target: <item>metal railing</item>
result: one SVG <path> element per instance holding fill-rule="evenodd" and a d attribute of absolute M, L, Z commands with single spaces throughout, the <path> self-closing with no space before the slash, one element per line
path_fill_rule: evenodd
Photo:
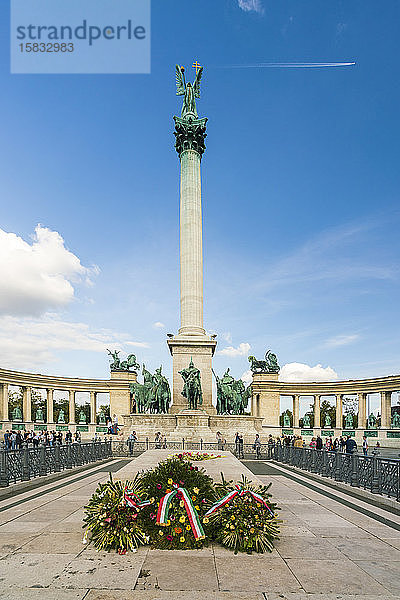
<path fill-rule="evenodd" d="M 272 453 L 274 460 L 286 464 L 342 482 L 368 490 L 375 494 L 382 494 L 400 501 L 400 460 L 373 456 L 366 456 L 359 454 L 351 454 L 306 448 L 299 448 L 288 446 L 275 446 Z"/>
<path fill-rule="evenodd" d="M 41 446 L 32 448 L 26 447 L 13 450 L 0 450 L 0 487 L 6 487 L 11 483 L 19 481 L 27 481 L 32 478 L 57 472 L 112 457 L 112 443 L 107 440 L 101 442 L 77 443 L 49 446 Z"/>

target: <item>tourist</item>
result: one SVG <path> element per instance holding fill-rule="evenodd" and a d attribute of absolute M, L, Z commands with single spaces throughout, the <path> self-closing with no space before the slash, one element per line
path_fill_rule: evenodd
<path fill-rule="evenodd" d="M 367 456 L 368 454 L 368 442 L 366 437 L 364 434 L 362 444 L 363 452 L 364 456 Z"/>
<path fill-rule="evenodd" d="M 274 441 L 272 435 L 273 434 L 269 434 L 267 446 L 268 448 L 268 459 L 272 459 L 273 455 Z"/>
<path fill-rule="evenodd" d="M 346 445 L 346 439 L 344 437 L 340 436 L 339 443 L 340 445 L 340 449 L 343 453 L 345 451 Z"/>
<path fill-rule="evenodd" d="M 161 432 L 157 432 L 155 436 L 155 448 L 157 449 L 161 449 L 162 441 L 162 439 Z"/>
<path fill-rule="evenodd" d="M 163 449 L 167 449 L 167 440 L 166 435 L 163 435 L 162 438 L 162 447 Z"/>
<path fill-rule="evenodd" d="M 334 438 L 336 439 L 334 440 L 332 450 L 335 452 L 337 452 L 339 448 L 339 442 L 338 438 Z"/>
<path fill-rule="evenodd" d="M 315 437 L 314 436 L 310 442 L 309 446 L 310 448 L 315 449 L 316 447 L 317 442 Z"/>
<path fill-rule="evenodd" d="M 296 436 L 296 438 L 294 442 L 294 447 L 297 448 L 302 448 L 303 446 L 303 441 L 301 436 Z"/>
<path fill-rule="evenodd" d="M 137 439 L 136 432 L 134 431 L 132 431 L 128 437 L 126 442 L 129 448 L 129 452 L 131 456 L 133 455 L 134 445 L 138 438 Z"/>
<path fill-rule="evenodd" d="M 322 438 L 318 435 L 317 434 L 316 442 L 316 446 L 315 446 L 317 450 L 322 450 L 323 446 Z"/>
<path fill-rule="evenodd" d="M 353 454 L 357 449 L 357 445 L 354 439 L 349 436 L 348 436 L 345 442 L 345 447 L 347 455 L 348 454 Z"/>
<path fill-rule="evenodd" d="M 4 432 L 4 445 L 6 450 L 8 450 L 9 449 L 11 445 L 10 438 L 10 434 L 9 430 L 6 430 L 5 434 Z"/>
<path fill-rule="evenodd" d="M 66 434 L 66 438 L 65 439 L 66 443 L 72 443 L 72 433 L 69 429 Z"/>
<path fill-rule="evenodd" d="M 240 434 L 238 438 L 238 458 L 244 458 L 244 442 L 242 434 Z"/>
<path fill-rule="evenodd" d="M 221 450 L 222 448 L 222 435 L 220 431 L 217 431 L 216 436 L 217 446 L 218 450 Z"/>
<path fill-rule="evenodd" d="M 235 437 L 234 444 L 235 442 L 235 452 L 238 457 L 239 451 L 239 432 L 236 432 Z"/>
<path fill-rule="evenodd" d="M 262 458 L 261 457 L 261 443 L 259 434 L 256 434 L 255 440 L 253 446 L 254 451 L 255 449 L 256 459 Z"/>

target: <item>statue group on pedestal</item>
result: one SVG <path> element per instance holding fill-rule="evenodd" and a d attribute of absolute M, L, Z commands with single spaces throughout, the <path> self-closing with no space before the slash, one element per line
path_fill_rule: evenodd
<path fill-rule="evenodd" d="M 265 360 L 258 360 L 253 356 L 249 356 L 248 359 L 250 363 L 250 368 L 253 373 L 279 373 L 280 368 L 278 362 L 276 354 L 272 353 L 272 351 L 268 350 L 265 355 Z"/>
<path fill-rule="evenodd" d="M 113 360 L 110 364 L 110 371 L 130 371 L 131 367 L 134 371 L 140 369 L 140 365 L 136 361 L 136 357 L 134 354 L 130 354 L 125 361 L 121 361 L 119 357 L 120 351 L 114 350 L 113 352 L 107 349 L 108 354 L 111 356 Z"/>
<path fill-rule="evenodd" d="M 345 428 L 352 429 L 353 427 L 353 416 L 351 413 L 347 413 L 345 416 Z"/>
<path fill-rule="evenodd" d="M 201 383 L 200 370 L 194 366 L 192 358 L 191 359 L 188 368 L 179 371 L 184 381 L 183 389 L 181 393 L 187 400 L 189 409 L 196 410 L 202 405 L 203 401 Z"/>
<path fill-rule="evenodd" d="M 130 384 L 131 393 L 134 397 L 134 404 L 132 412 L 140 413 L 144 413 L 148 412 L 154 414 L 168 414 L 171 401 L 171 395 L 169 383 L 167 379 L 162 373 L 162 367 L 158 367 L 153 375 L 147 370 L 143 363 L 142 373 L 144 380 L 143 384 L 136 382 Z"/>
<path fill-rule="evenodd" d="M 251 396 L 251 385 L 246 390 L 244 383 L 241 379 L 235 380 L 229 373 L 230 369 L 228 368 L 221 379 L 213 372 L 216 379 L 217 387 L 217 414 L 232 414 L 241 415 L 245 414 L 249 399 Z"/>

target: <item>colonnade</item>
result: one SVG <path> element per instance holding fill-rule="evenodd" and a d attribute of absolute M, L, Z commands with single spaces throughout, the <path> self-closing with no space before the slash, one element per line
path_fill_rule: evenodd
<path fill-rule="evenodd" d="M 31 395 L 32 389 L 46 389 L 45 408 L 46 423 L 55 423 L 54 416 L 54 391 L 64 391 L 68 396 L 67 400 L 69 408 L 68 415 L 65 415 L 65 423 L 76 424 L 75 410 L 76 404 L 75 395 L 79 392 L 75 390 L 58 390 L 55 388 L 34 388 L 31 386 L 19 386 L 22 390 L 22 417 L 21 421 L 25 423 L 30 423 L 35 421 L 32 417 L 32 399 Z M 10 384 L 3 382 L 1 392 L 0 421 L 9 421 L 9 398 Z M 97 392 L 92 390 L 87 390 L 90 395 L 90 415 L 89 424 L 97 424 Z M 79 390 L 80 393 L 86 390 Z"/>
<path fill-rule="evenodd" d="M 391 401 L 392 393 L 400 391 L 400 376 L 396 375 L 387 377 L 333 382 L 298 383 L 280 382 L 277 374 L 254 373 L 253 380 L 252 415 L 263 418 L 263 426 L 282 430 L 280 419 L 281 414 L 280 407 L 281 396 L 292 397 L 292 416 L 290 428 L 296 430 L 306 429 L 318 431 L 335 430 L 337 436 L 344 429 L 351 429 L 344 422 L 344 399 L 352 396 L 357 398 L 358 404 L 358 421 L 352 429 L 357 430 L 360 436 L 362 430 L 368 436 L 367 431 L 372 429 L 368 424 L 367 398 L 369 394 L 379 394 L 380 400 L 380 425 L 372 428 L 388 432 L 383 437 L 400 439 L 400 427 L 393 427 L 391 420 Z M 300 427 L 300 397 L 312 397 L 314 404 L 313 412 L 314 422 L 307 427 Z M 321 402 L 326 397 L 335 397 L 336 416 L 329 425 L 321 421 Z M 399 431 L 392 431 L 397 428 Z"/>
<path fill-rule="evenodd" d="M 380 402 L 381 428 L 391 428 L 391 401 L 392 391 L 380 391 Z M 367 392 L 357 392 L 358 408 L 358 418 L 357 429 L 365 429 L 367 426 L 368 413 L 367 415 Z M 336 421 L 329 426 L 339 429 L 343 429 L 343 398 L 345 394 L 335 394 L 336 400 L 335 408 L 336 410 Z M 321 414 L 320 410 L 321 402 L 321 398 L 329 396 L 326 394 L 315 394 L 311 396 L 314 400 L 314 428 L 324 428 L 325 424 L 321 422 Z M 293 427 L 300 427 L 300 394 L 285 394 L 286 395 L 291 395 L 292 399 Z M 394 392 L 398 392 L 395 388 Z"/>

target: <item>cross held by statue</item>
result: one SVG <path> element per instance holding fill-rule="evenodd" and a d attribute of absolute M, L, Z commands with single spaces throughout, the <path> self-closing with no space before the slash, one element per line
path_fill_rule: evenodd
<path fill-rule="evenodd" d="M 201 67 L 201 65 L 199 64 L 197 60 L 193 63 L 192 67 L 195 68 L 196 72 L 196 77 L 198 71 Z"/>

